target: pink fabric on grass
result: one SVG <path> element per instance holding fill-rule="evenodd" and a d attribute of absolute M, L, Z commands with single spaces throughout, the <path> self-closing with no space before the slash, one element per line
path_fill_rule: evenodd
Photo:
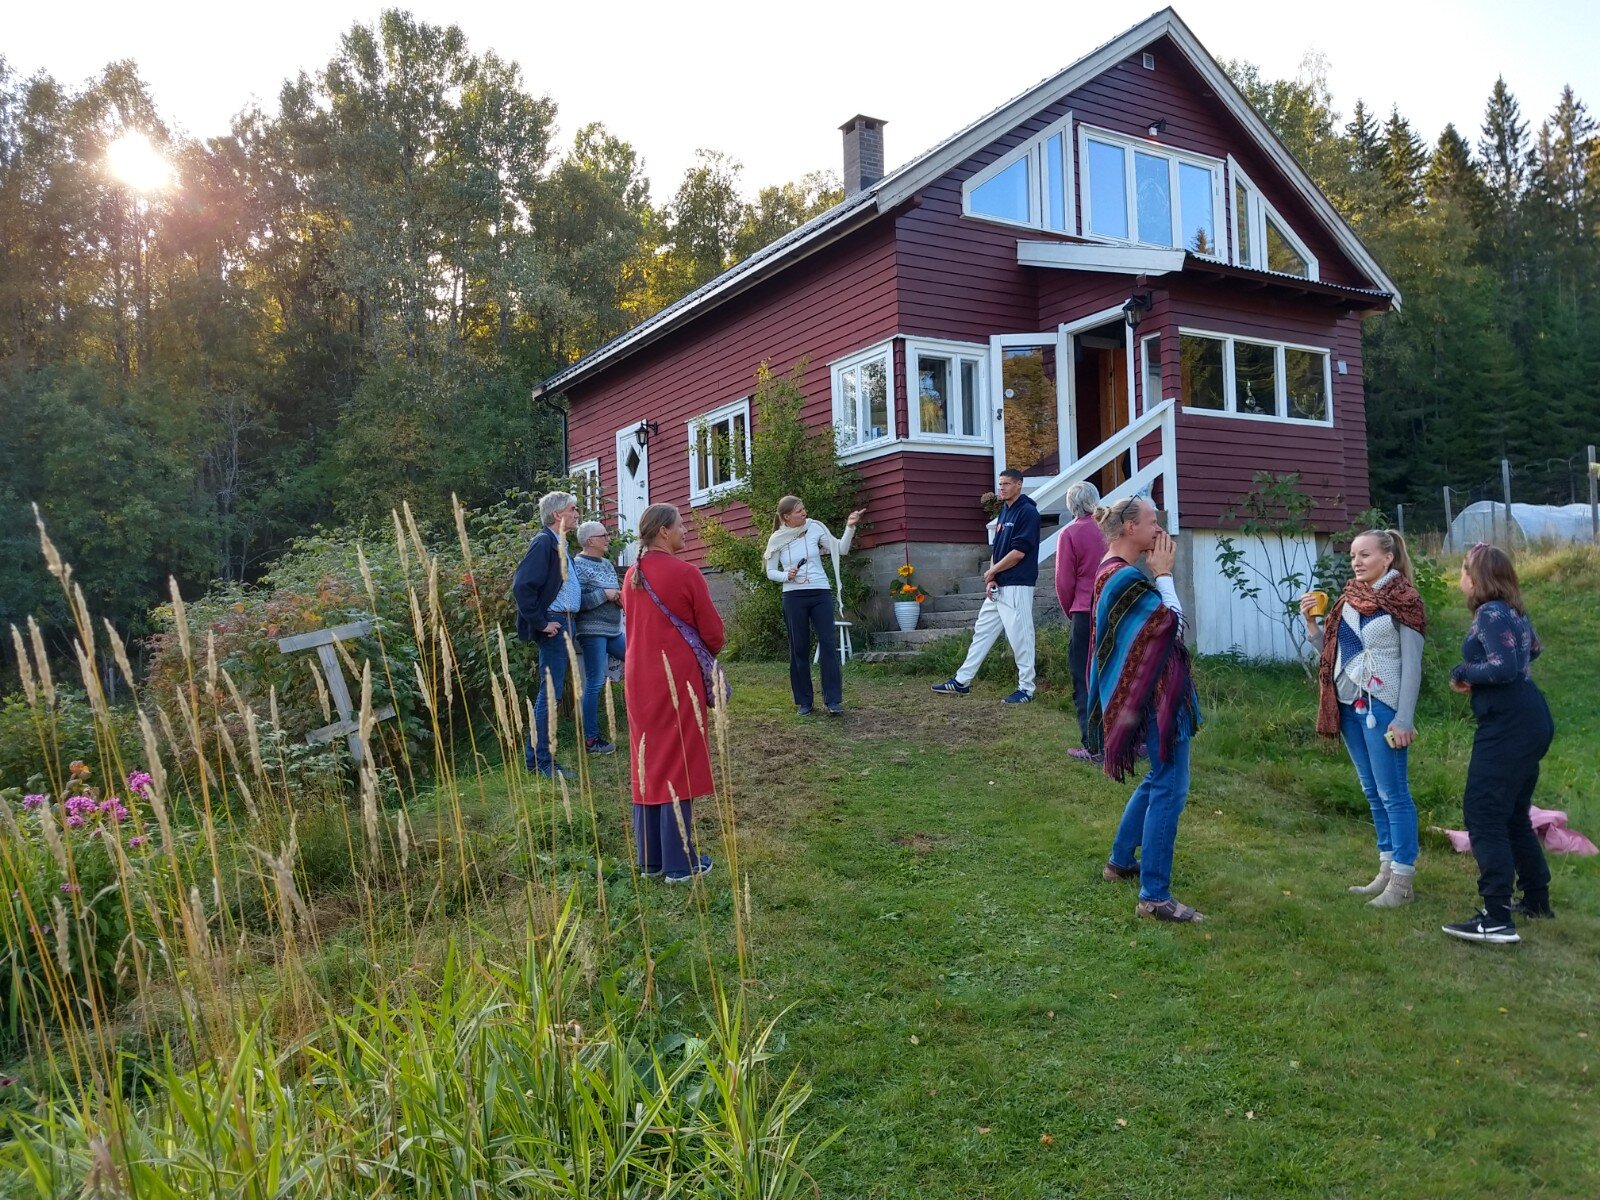
<path fill-rule="evenodd" d="M 1567 827 L 1567 816 L 1564 811 L 1543 809 L 1533 806 L 1530 810 L 1531 823 L 1545 850 L 1557 853 L 1569 853 L 1586 856 L 1600 853 L 1600 847 L 1580 833 Z M 1467 853 L 1471 850 L 1470 838 L 1467 832 L 1449 829 L 1441 831 L 1447 836 L 1456 852 Z"/>

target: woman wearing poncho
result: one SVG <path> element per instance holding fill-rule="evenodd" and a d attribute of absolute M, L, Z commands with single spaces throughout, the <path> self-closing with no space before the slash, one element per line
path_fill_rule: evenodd
<path fill-rule="evenodd" d="M 1112 779 L 1122 780 L 1145 754 L 1150 767 L 1126 804 L 1103 875 L 1108 881 L 1139 879 L 1138 915 L 1171 922 L 1197 922 L 1205 916 L 1171 896 L 1170 881 L 1176 832 L 1189 788 L 1189 741 L 1202 721 L 1183 638 L 1184 616 L 1171 578 L 1175 555 L 1172 539 L 1161 528 L 1152 504 L 1134 496 L 1099 512 L 1098 520 L 1109 542 L 1094 589 L 1093 655 L 1089 672 L 1089 750 L 1103 755 L 1103 768 Z M 1154 581 L 1133 564 L 1144 554 Z"/>

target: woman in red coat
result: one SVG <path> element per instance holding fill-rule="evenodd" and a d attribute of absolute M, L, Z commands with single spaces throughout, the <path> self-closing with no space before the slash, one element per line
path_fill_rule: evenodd
<path fill-rule="evenodd" d="M 640 871 L 647 877 L 664 875 L 667 882 L 687 882 L 712 868 L 711 856 L 698 853 L 694 838 L 692 800 L 715 792 L 710 749 L 710 714 L 702 669 L 685 633 L 673 622 L 673 616 L 696 633 L 712 656 L 724 646 L 724 628 L 699 570 L 675 557 L 684 549 L 684 530 L 676 507 L 659 503 L 646 508 L 639 521 L 639 557 L 626 576 L 622 589 L 627 644 L 624 670 L 631 755 L 635 834 Z"/>

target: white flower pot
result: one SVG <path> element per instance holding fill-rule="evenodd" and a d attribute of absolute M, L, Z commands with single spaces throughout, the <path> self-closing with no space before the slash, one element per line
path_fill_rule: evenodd
<path fill-rule="evenodd" d="M 900 630 L 909 632 L 916 629 L 918 624 L 921 605 L 914 601 L 896 601 L 893 605 L 897 624 Z"/>

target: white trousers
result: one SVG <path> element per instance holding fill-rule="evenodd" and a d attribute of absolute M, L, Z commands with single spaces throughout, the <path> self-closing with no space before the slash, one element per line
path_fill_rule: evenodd
<path fill-rule="evenodd" d="M 985 599 L 976 619 L 970 651 L 955 677 L 962 685 L 970 685 L 991 649 L 1003 630 L 1017 663 L 1019 689 L 1031 695 L 1035 689 L 1034 586 L 1005 586 L 997 589 L 994 596 Z"/>

